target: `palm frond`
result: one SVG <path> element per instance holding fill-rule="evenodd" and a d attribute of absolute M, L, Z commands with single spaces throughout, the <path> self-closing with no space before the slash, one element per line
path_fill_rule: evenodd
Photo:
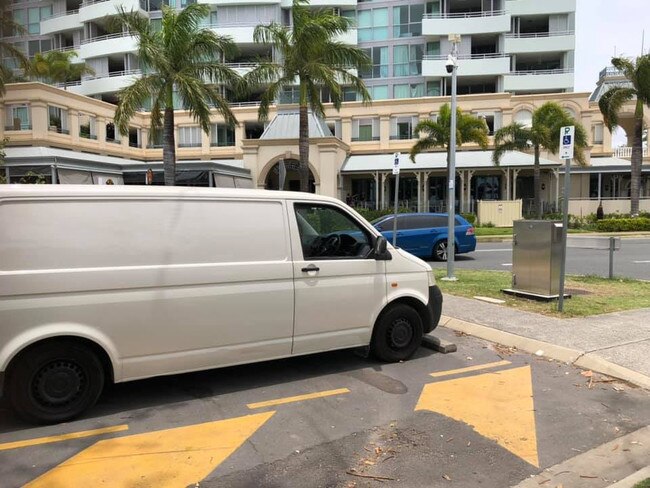
<path fill-rule="evenodd" d="M 608 128 L 611 131 L 618 126 L 618 114 L 625 103 L 634 98 L 636 92 L 633 88 L 613 87 L 602 96 L 598 102 L 599 108 L 603 116 L 605 124 Z"/>
<path fill-rule="evenodd" d="M 127 135 L 130 121 L 135 114 L 151 96 L 155 100 L 160 100 L 160 94 L 165 91 L 165 82 L 158 74 L 146 75 L 138 79 L 131 85 L 122 89 L 118 93 L 118 103 L 115 112 L 114 121 L 116 127 L 123 136 Z M 161 115 L 152 109 L 152 118 L 160 119 Z M 166 99 L 164 107 L 159 101 L 158 110 L 166 108 Z"/>

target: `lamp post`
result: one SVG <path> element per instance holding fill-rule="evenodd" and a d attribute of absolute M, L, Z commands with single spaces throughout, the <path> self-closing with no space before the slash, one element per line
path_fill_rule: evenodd
<path fill-rule="evenodd" d="M 460 35 L 449 35 L 449 40 L 452 44 L 452 51 L 447 60 L 446 65 L 447 72 L 451 74 L 451 111 L 448 174 L 448 202 L 447 206 L 448 220 L 447 263 L 447 276 L 442 278 L 444 281 L 456 281 L 457 279 L 454 275 L 455 241 L 455 172 L 457 109 L 457 48 L 460 41 Z"/>

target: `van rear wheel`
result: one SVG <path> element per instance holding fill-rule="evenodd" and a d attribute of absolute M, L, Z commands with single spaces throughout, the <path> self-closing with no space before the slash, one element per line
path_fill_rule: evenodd
<path fill-rule="evenodd" d="M 380 316 L 375 326 L 371 343 L 371 351 L 378 359 L 388 362 L 395 362 L 405 360 L 411 357 L 421 344 L 423 333 L 423 327 L 421 317 L 411 306 L 399 304 L 392 307 Z"/>
<path fill-rule="evenodd" d="M 91 350 L 81 344 L 72 341 L 52 340 L 32 347 L 20 355 L 10 367 L 7 379 L 7 391 L 11 404 L 18 415 L 29 422 L 47 424 L 67 421 L 76 417 L 95 404 L 104 386 L 105 375 L 101 362 Z"/>

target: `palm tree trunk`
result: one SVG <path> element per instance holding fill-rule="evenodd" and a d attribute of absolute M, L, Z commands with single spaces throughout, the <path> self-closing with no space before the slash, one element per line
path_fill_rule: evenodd
<path fill-rule="evenodd" d="M 638 105 L 637 107 L 634 120 L 634 128 L 631 159 L 631 208 L 630 212 L 632 217 L 638 216 L 639 212 L 640 184 L 641 179 L 642 151 L 643 117 L 643 109 L 639 110 Z"/>
<path fill-rule="evenodd" d="M 174 121 L 174 112 L 173 107 L 169 106 L 165 108 L 163 126 L 163 159 L 164 181 L 166 186 L 174 186 L 175 184 L 176 161 L 175 148 Z"/>
<path fill-rule="evenodd" d="M 541 219 L 542 217 L 541 201 L 540 188 L 541 183 L 540 182 L 541 177 L 540 172 L 540 149 L 539 145 L 535 145 L 534 148 L 534 201 L 534 213 L 537 219 Z"/>
<path fill-rule="evenodd" d="M 308 115 L 308 108 L 306 104 L 301 103 L 299 110 L 299 154 L 300 162 L 299 166 L 300 182 L 300 192 L 309 192 L 309 138 Z"/>

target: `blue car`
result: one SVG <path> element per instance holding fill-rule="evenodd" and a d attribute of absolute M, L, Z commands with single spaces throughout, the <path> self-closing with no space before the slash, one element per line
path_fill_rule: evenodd
<path fill-rule="evenodd" d="M 442 261 L 447 260 L 448 215 L 445 213 L 402 213 L 397 215 L 397 246 L 410 253 L 421 258 Z M 476 239 L 473 226 L 461 216 L 455 216 L 455 253 L 466 253 L 474 251 L 476 247 Z M 371 222 L 391 244 L 393 237 L 394 215 L 388 215 Z"/>

